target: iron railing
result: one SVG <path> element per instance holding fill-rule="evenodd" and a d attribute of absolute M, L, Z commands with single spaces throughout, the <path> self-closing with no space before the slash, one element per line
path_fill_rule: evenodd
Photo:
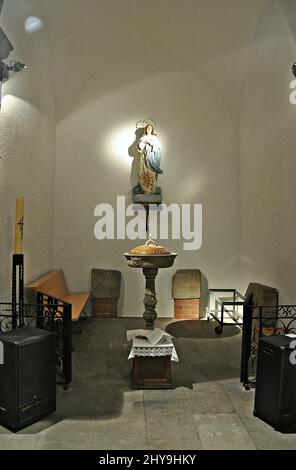
<path fill-rule="evenodd" d="M 241 381 L 246 389 L 256 386 L 256 373 L 258 352 L 259 338 L 266 336 L 289 334 L 296 334 L 296 305 L 277 305 L 273 306 L 259 305 L 252 305 L 252 300 L 250 297 L 245 303 L 243 310 L 242 350 L 241 353 Z"/>

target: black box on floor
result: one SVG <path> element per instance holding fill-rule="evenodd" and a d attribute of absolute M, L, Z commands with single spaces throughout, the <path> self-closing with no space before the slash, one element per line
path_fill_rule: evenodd
<path fill-rule="evenodd" d="M 296 366 L 291 362 L 292 354 L 294 350 L 290 345 L 296 338 L 292 338 L 284 335 L 279 335 L 261 338 L 259 342 L 256 385 L 254 415 L 260 418 L 270 424 L 276 429 L 285 431 L 290 426 L 296 424 Z"/>
<path fill-rule="evenodd" d="M 14 430 L 18 430 L 37 421 L 43 416 L 56 410 L 56 377 L 55 354 L 55 334 L 44 330 L 33 328 L 23 328 L 21 329 L 0 333 L 0 340 L 3 346 L 4 356 L 4 364 L 0 365 L 0 423 Z"/>

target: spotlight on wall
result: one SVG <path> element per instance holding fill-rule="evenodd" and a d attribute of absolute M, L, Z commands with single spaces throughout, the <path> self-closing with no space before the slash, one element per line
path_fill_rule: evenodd
<path fill-rule="evenodd" d="M 292 72 L 295 78 L 296 76 L 296 64 L 295 62 L 292 66 Z"/>

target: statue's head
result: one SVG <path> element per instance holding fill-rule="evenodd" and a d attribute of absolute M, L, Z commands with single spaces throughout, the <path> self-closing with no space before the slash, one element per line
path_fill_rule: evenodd
<path fill-rule="evenodd" d="M 156 135 L 154 128 L 152 124 L 147 124 L 144 129 L 144 134 L 147 135 Z"/>

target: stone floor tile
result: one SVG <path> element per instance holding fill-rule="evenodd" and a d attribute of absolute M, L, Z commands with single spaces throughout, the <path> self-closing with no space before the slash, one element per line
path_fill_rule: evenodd
<path fill-rule="evenodd" d="M 184 400 L 186 399 L 185 392 L 185 388 L 179 387 L 175 388 L 177 389 L 171 390 L 144 390 L 143 393 L 144 402 L 155 401 L 170 401 L 171 403 L 177 400 Z"/>
<path fill-rule="evenodd" d="M 225 392 L 222 386 L 216 383 L 210 382 L 206 382 L 198 384 L 194 384 L 193 390 L 188 390 L 185 392 L 187 399 L 189 403 L 192 414 L 213 413 L 230 413 L 234 412 L 234 408 L 232 403 L 228 396 Z"/>
<path fill-rule="evenodd" d="M 194 416 L 199 437 L 201 441 L 202 447 L 205 450 L 251 450 L 256 448 L 245 427 L 237 415 L 233 413 L 231 414 L 210 414 L 196 415 Z"/>
<path fill-rule="evenodd" d="M 136 419 L 132 418 L 126 419 L 121 418 L 119 419 L 102 421 L 97 423 L 96 429 L 94 435 L 94 439 L 92 443 L 92 449 L 117 449 L 121 450 L 126 449 L 146 449 L 145 428 L 144 416 L 142 419 Z"/>
<path fill-rule="evenodd" d="M 102 438 L 102 436 L 96 436 L 91 445 L 91 450 L 148 450 L 147 444 L 144 436 L 138 437 L 134 439 L 129 438 L 124 434 L 112 440 L 112 439 L 107 440 Z"/>
<path fill-rule="evenodd" d="M 188 405 L 185 400 L 163 400 L 153 401 L 149 400 L 144 402 L 146 430 L 147 443 L 149 448 L 162 449 L 200 449 L 201 445 L 196 430 L 194 421 Z"/>
<path fill-rule="evenodd" d="M 177 435 L 173 437 L 171 436 L 167 437 L 163 436 L 159 438 L 160 437 L 152 437 L 147 439 L 147 449 L 152 450 L 190 450 L 195 451 L 202 450 L 201 444 L 199 438 L 194 436 L 186 436 L 188 435 L 182 436 Z"/>
<path fill-rule="evenodd" d="M 41 437 L 35 449 L 36 450 L 92 450 L 93 436 L 94 435 L 91 435 L 88 442 L 82 441 L 82 442 L 62 440 L 47 440 Z"/>
<path fill-rule="evenodd" d="M 40 438 L 40 436 L 17 435 L 15 434 L 8 435 L 4 434 L 6 435 L 1 435 L 0 440 L 0 451 L 5 450 L 33 450 L 35 449 Z"/>
<path fill-rule="evenodd" d="M 258 450 L 296 450 L 296 434 L 283 434 L 274 430 L 271 426 L 268 432 L 265 428 L 265 431 L 260 430 L 254 431 L 249 431 L 249 435 L 255 444 Z"/>

